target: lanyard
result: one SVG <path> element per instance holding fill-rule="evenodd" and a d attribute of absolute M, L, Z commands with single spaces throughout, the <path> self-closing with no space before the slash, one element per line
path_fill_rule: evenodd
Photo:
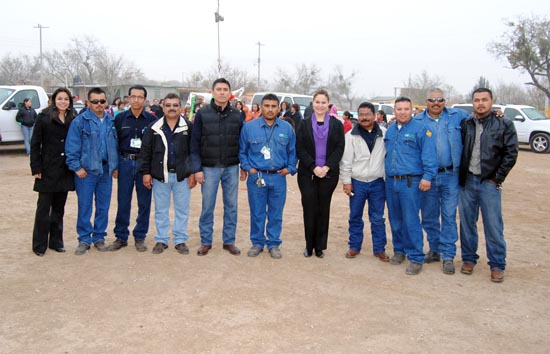
<path fill-rule="evenodd" d="M 265 130 L 264 129 L 264 134 L 266 138 L 267 142 L 267 146 L 270 147 L 271 145 L 271 141 L 273 134 L 275 123 L 270 127 L 270 134 L 268 139 L 267 134 Z"/>

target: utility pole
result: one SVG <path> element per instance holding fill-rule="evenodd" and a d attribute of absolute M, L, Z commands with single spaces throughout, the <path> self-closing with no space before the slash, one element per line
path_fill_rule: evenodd
<path fill-rule="evenodd" d="M 215 13 L 215 22 L 217 23 L 218 41 L 218 76 L 221 76 L 221 60 L 220 41 L 220 22 L 224 21 L 224 17 L 219 14 L 219 0 L 217 1 L 218 7 L 217 5 L 217 10 Z"/>
<path fill-rule="evenodd" d="M 43 54 L 42 37 L 42 29 L 50 28 L 39 24 L 38 25 L 33 28 L 35 28 L 39 29 L 40 37 L 40 63 L 42 67 L 43 58 Z"/>
<path fill-rule="evenodd" d="M 258 47 L 258 72 L 257 81 L 257 85 L 258 91 L 260 88 L 260 78 L 261 72 L 260 68 L 261 58 L 261 52 L 260 50 L 263 45 L 259 40 L 256 44 Z"/>

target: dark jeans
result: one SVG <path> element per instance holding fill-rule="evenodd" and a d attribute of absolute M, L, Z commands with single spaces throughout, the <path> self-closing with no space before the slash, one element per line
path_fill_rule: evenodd
<path fill-rule="evenodd" d="M 330 207 L 332 195 L 338 183 L 338 177 L 333 177 L 319 178 L 313 177 L 309 174 L 298 174 L 298 183 L 301 194 L 301 200 L 303 208 L 304 227 L 305 231 L 306 248 L 310 251 L 314 249 L 318 251 L 326 250 L 327 246 L 330 212 Z"/>
<path fill-rule="evenodd" d="M 146 188 L 143 184 L 142 174 L 138 172 L 141 164 L 141 160 L 132 160 L 120 156 L 119 161 L 117 191 L 117 212 L 114 231 L 116 237 L 122 241 L 128 242 L 131 208 L 134 186 L 136 191 L 138 204 L 138 213 L 135 226 L 133 229 L 133 235 L 136 240 L 145 240 L 149 228 L 149 224 L 151 205 L 152 191 Z"/>
<path fill-rule="evenodd" d="M 52 193 L 44 192 L 40 192 L 38 196 L 37 206 L 33 234 L 33 240 L 32 245 L 33 251 L 45 253 L 47 247 L 54 248 L 64 248 L 63 235 L 63 223 L 64 209 L 67 198 L 68 192 L 58 192 Z"/>

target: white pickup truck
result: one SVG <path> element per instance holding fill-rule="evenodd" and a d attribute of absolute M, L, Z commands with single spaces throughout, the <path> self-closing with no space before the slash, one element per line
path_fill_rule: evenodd
<path fill-rule="evenodd" d="M 48 106 L 48 96 L 46 92 L 42 87 L 36 86 L 0 86 L 0 134 L 2 139 L 1 143 L 23 141 L 23 137 L 21 129 L 15 118 L 19 107 L 25 98 L 30 98 L 32 102 L 32 107 L 39 113 Z"/>
<path fill-rule="evenodd" d="M 538 153 L 547 153 L 550 149 L 550 120 L 540 111 L 533 107 L 525 105 L 513 105 L 494 105 L 493 109 L 499 109 L 503 111 L 504 117 L 513 121 L 517 132 L 518 140 L 518 144 L 528 144 L 533 152 Z M 473 108 L 472 104 L 456 104 L 451 107 L 463 109 L 469 112 L 473 112 Z"/>

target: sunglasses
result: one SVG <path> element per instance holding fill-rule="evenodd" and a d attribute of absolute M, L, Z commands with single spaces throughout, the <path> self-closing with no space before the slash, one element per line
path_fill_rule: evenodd
<path fill-rule="evenodd" d="M 427 100 L 432 103 L 438 102 L 441 103 L 445 101 L 445 99 L 441 97 L 437 98 L 428 98 Z"/>
<path fill-rule="evenodd" d="M 169 104 L 166 103 L 162 106 L 169 108 L 173 107 L 176 108 L 180 107 L 180 104 Z"/>
<path fill-rule="evenodd" d="M 99 99 L 101 100 L 96 99 L 94 100 L 89 100 L 89 102 L 95 105 L 98 104 L 105 104 L 107 101 L 104 99 Z"/>

